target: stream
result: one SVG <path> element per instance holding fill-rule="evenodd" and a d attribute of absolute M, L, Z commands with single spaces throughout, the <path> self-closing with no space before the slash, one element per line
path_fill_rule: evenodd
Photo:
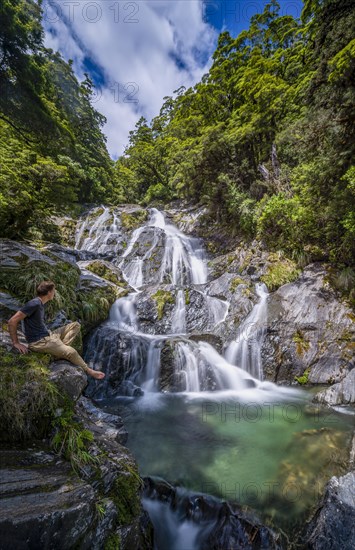
<path fill-rule="evenodd" d="M 281 387 L 263 379 L 261 351 L 267 320 L 268 288 L 258 280 L 254 282 L 255 302 L 233 336 L 227 327 L 232 305 L 225 297 L 210 294 L 208 259 L 201 241 L 184 234 L 166 218 L 163 212 L 152 207 L 148 221 L 133 231 L 123 253 L 119 254 L 115 244 L 120 236 L 120 218 L 103 206 L 103 212 L 93 223 L 84 218 L 77 232 L 76 245 L 78 249 L 112 254 L 111 264 L 119 268 L 130 287 L 129 293 L 115 302 L 111 309 L 109 319 L 93 332 L 86 346 L 85 359 L 102 367 L 106 374 L 104 383 L 90 382 L 89 394 L 105 411 L 121 415 L 129 435 L 127 445 L 137 460 L 141 475 L 162 478 L 186 491 L 206 494 L 252 507 L 264 523 L 273 525 L 291 536 L 300 529 L 328 479 L 340 471 L 350 437 L 351 417 L 314 406 L 311 402 L 312 392 L 292 387 Z M 201 546 L 201 525 L 183 519 L 165 503 L 145 497 L 143 503 L 156 529 L 156 550 L 198 550 Z M 193 308 L 188 301 L 193 292 L 201 306 Z M 213 345 L 216 334 L 223 342 L 222 346 Z"/>

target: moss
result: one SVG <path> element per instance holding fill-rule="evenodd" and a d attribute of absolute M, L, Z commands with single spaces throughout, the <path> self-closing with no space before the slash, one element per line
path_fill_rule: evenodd
<path fill-rule="evenodd" d="M 306 385 L 308 382 L 310 372 L 310 368 L 309 368 L 307 369 L 306 369 L 301 377 L 295 377 L 295 379 L 298 383 L 302 385 Z"/>
<path fill-rule="evenodd" d="M 295 334 L 294 333 L 293 338 L 292 338 L 296 345 L 296 351 L 299 356 L 301 356 L 310 349 L 310 342 L 304 338 L 304 337 L 303 333 L 299 330 L 297 330 Z"/>
<path fill-rule="evenodd" d="M 95 260 L 86 266 L 86 269 L 99 276 L 121 287 L 126 288 L 128 284 L 123 280 L 112 270 L 104 263 L 98 260 Z"/>
<path fill-rule="evenodd" d="M 189 290 L 187 289 L 185 289 L 185 304 L 188 305 L 190 304 L 190 297 Z"/>
<path fill-rule="evenodd" d="M 252 292 L 250 288 L 248 286 L 247 288 L 243 288 L 242 291 L 242 295 L 248 298 L 252 298 L 253 293 Z"/>
<path fill-rule="evenodd" d="M 247 284 L 246 283 L 243 279 L 239 277 L 234 277 L 230 282 L 230 283 L 229 287 L 231 292 L 234 293 L 239 285 L 243 284 Z"/>
<path fill-rule="evenodd" d="M 122 226 L 127 230 L 133 230 L 140 226 L 148 220 L 148 214 L 147 210 L 141 209 L 130 213 L 122 212 L 121 217 L 121 222 Z"/>
<path fill-rule="evenodd" d="M 113 533 L 109 535 L 109 536 L 106 540 L 104 547 L 104 550 L 120 550 L 121 548 L 121 543 L 120 536 L 117 534 Z"/>
<path fill-rule="evenodd" d="M 98 208 L 91 210 L 89 216 L 88 216 L 90 220 L 94 220 L 101 216 L 103 214 L 104 210 L 102 207 L 98 207 Z"/>
<path fill-rule="evenodd" d="M 294 262 L 286 258 L 282 258 L 279 254 L 270 254 L 268 259 L 270 263 L 267 268 L 265 274 L 261 276 L 261 279 L 267 286 L 271 291 L 275 290 L 281 286 L 285 284 L 289 283 L 297 279 L 300 274 L 300 270 L 296 266 Z"/>
<path fill-rule="evenodd" d="M 117 477 L 114 484 L 114 493 L 113 500 L 117 510 L 118 516 L 118 521 L 120 525 L 124 525 L 128 524 L 140 514 L 140 490 L 143 483 L 135 466 L 126 462 L 124 465 L 124 470 Z"/>
<path fill-rule="evenodd" d="M 158 290 L 153 296 L 152 294 L 152 298 L 156 303 L 157 308 L 158 312 L 158 319 L 161 320 L 163 316 L 166 303 L 167 304 L 174 304 L 175 302 L 174 298 L 171 292 L 162 290 Z"/>
<path fill-rule="evenodd" d="M 20 441 L 32 438 L 41 438 L 47 435 L 59 403 L 60 396 L 55 385 L 48 380 L 48 366 L 51 359 L 49 355 L 37 353 L 19 354 L 1 350 L 0 369 L 1 384 L 0 389 L 0 432 L 2 440 L 13 441 Z"/>

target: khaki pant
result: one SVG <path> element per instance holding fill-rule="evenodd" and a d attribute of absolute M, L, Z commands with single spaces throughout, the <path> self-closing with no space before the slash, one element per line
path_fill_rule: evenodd
<path fill-rule="evenodd" d="M 47 353 L 57 358 L 65 359 L 87 371 L 89 367 L 75 349 L 69 345 L 73 341 L 80 331 L 81 325 L 77 322 L 74 322 L 58 328 L 53 331 L 49 331 L 50 335 L 36 342 L 30 343 L 28 346 L 29 350 L 37 352 Z"/>

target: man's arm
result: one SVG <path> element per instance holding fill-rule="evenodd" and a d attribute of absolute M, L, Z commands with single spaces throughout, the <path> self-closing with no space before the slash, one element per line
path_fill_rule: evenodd
<path fill-rule="evenodd" d="M 18 311 L 9 319 L 8 324 L 9 333 L 11 337 L 13 345 L 20 353 L 28 353 L 28 350 L 29 351 L 27 346 L 20 343 L 19 344 L 17 333 L 17 329 L 18 323 L 26 317 L 26 316 L 27 315 L 20 311 Z"/>

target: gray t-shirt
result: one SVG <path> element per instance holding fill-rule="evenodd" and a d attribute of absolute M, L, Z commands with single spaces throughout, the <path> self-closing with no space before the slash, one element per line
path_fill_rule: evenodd
<path fill-rule="evenodd" d="M 32 343 L 42 339 L 43 338 L 50 335 L 50 333 L 47 328 L 44 322 L 44 305 L 38 296 L 25 304 L 20 310 L 22 312 L 27 315 L 23 321 L 24 332 L 28 343 Z"/>

